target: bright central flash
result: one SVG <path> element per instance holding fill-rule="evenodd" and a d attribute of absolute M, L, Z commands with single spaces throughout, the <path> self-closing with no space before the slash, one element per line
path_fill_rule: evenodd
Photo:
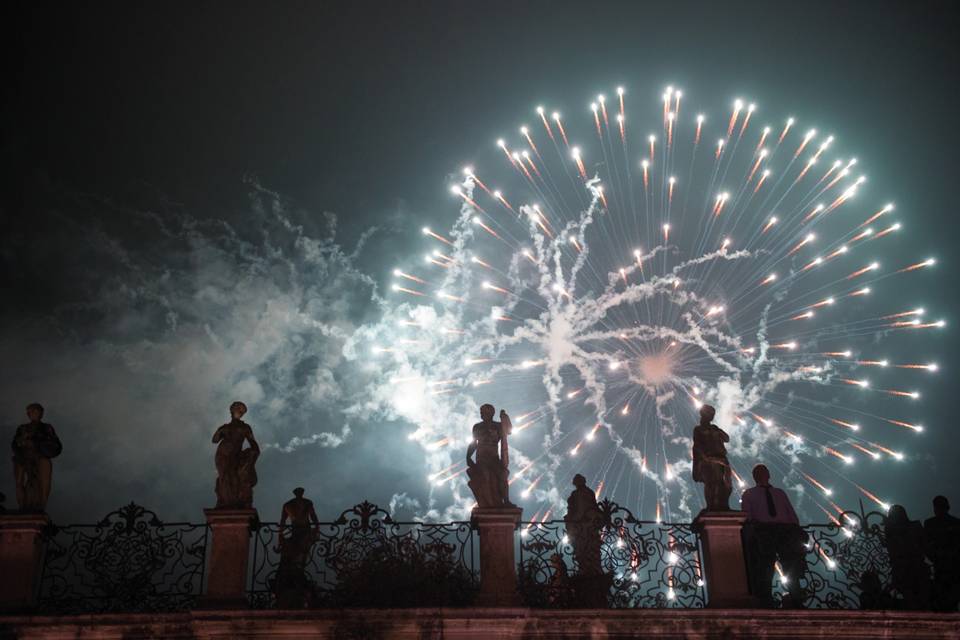
<path fill-rule="evenodd" d="M 650 384 L 656 386 L 662 386 L 670 381 L 673 377 L 673 371 L 675 364 L 675 360 L 669 353 L 661 353 L 642 357 L 639 362 L 640 372 L 643 379 Z"/>

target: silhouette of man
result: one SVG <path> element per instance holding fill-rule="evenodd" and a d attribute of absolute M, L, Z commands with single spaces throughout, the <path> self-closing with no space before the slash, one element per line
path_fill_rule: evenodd
<path fill-rule="evenodd" d="M 929 570 L 924 559 L 924 531 L 921 524 L 917 521 L 910 520 L 904 507 L 894 504 L 888 511 L 884 525 L 885 541 L 890 560 L 892 587 L 902 595 L 904 608 L 912 610 L 924 610 L 930 605 L 931 583 Z"/>
<path fill-rule="evenodd" d="M 935 610 L 945 612 L 956 612 L 960 602 L 960 519 L 949 514 L 950 504 L 946 496 L 938 495 L 933 500 L 934 516 L 925 520 L 923 525 L 927 546 L 927 556 L 933 564 L 934 578 L 934 590 L 933 605 Z"/>
<path fill-rule="evenodd" d="M 806 535 L 800 527 L 798 518 L 786 493 L 781 489 L 771 486 L 769 469 L 764 464 L 757 464 L 751 471 L 756 485 L 743 492 L 741 499 L 741 507 L 747 517 L 744 533 L 750 569 L 752 594 L 767 606 L 773 606 L 773 601 L 771 593 L 775 563 L 779 560 L 790 598 L 783 601 L 784 607 L 802 607 L 803 599 L 799 581 L 805 571 L 804 546 Z"/>
<path fill-rule="evenodd" d="M 732 491 L 731 469 L 726 454 L 725 443 L 729 442 L 729 435 L 712 422 L 715 415 L 715 408 L 709 405 L 703 405 L 700 410 L 700 423 L 694 428 L 693 441 L 693 481 L 703 483 L 707 511 L 729 511 L 729 497 Z"/>
<path fill-rule="evenodd" d="M 42 422 L 44 408 L 38 403 L 31 403 L 26 408 L 26 413 L 30 422 L 17 428 L 12 444 L 15 487 L 18 506 L 21 511 L 30 512 L 41 512 L 45 509 L 52 486 L 52 466 L 51 459 L 62 453 L 62 445 L 52 425 Z"/>
<path fill-rule="evenodd" d="M 481 422 L 474 425 L 472 431 L 473 439 L 468 448 L 466 457 L 467 465 L 468 484 L 481 508 L 516 507 L 509 499 L 508 471 L 509 467 L 509 453 L 507 437 L 512 431 L 512 424 L 506 412 L 501 409 L 499 422 L 494 421 L 495 409 L 493 405 L 485 404 L 480 407 Z M 477 461 L 472 458 L 475 452 Z"/>

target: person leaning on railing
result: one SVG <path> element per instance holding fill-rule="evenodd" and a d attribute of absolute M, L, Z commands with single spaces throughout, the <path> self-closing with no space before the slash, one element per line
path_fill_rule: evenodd
<path fill-rule="evenodd" d="M 752 471 L 756 486 L 745 490 L 741 498 L 741 506 L 747 517 L 744 535 L 752 594 L 765 606 L 773 606 L 772 586 L 775 563 L 779 561 L 788 593 L 782 600 L 784 608 L 799 608 L 803 606 L 803 598 L 799 582 L 805 570 L 805 550 L 806 534 L 799 525 L 799 521 L 786 492 L 770 485 L 770 472 L 764 464 L 757 464 Z"/>

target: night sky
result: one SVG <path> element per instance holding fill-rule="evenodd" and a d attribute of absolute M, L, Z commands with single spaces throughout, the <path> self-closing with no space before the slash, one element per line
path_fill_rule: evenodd
<path fill-rule="evenodd" d="M 12 184 L 4 195 L 0 240 L 2 267 L 0 433 L 9 440 L 28 402 L 42 402 L 66 449 L 54 463 L 54 490 L 48 510 L 56 521 L 91 521 L 133 499 L 170 520 L 199 520 L 213 501 L 213 434 L 234 398 L 249 401 L 248 419 L 266 449 L 260 461 L 256 505 L 268 520 L 298 484 L 329 514 L 365 499 L 422 513 L 427 490 L 422 450 L 407 439 L 405 424 L 349 413 L 368 373 L 342 355 L 343 344 L 358 327 L 378 320 L 393 268 L 423 251 L 422 225 L 448 228 L 458 208 L 447 187 L 466 162 L 494 162 L 496 137 L 509 133 L 543 100 L 577 112 L 597 93 L 625 84 L 634 103 L 653 110 L 665 85 L 682 86 L 692 105 L 718 108 L 743 95 L 773 117 L 791 114 L 836 133 L 866 166 L 872 195 L 894 201 L 909 232 L 909 245 L 890 248 L 891 263 L 936 255 L 937 268 L 886 296 L 902 295 L 904 308 L 923 303 L 953 325 L 960 320 L 955 267 L 958 78 L 958 24 L 947 2 L 665 3 L 100 3 L 83 7 L 36 4 L 22 10 L 12 44 L 19 54 L 4 106 L 2 157 Z M 960 506 L 952 395 L 958 350 L 956 326 L 916 341 L 918 353 L 940 363 L 940 374 L 923 387 L 924 434 L 893 433 L 910 457 L 902 465 L 859 469 L 853 478 L 902 502 L 913 518 L 927 517 L 930 497 L 943 492 Z M 1 489 L 13 504 L 11 463 L 3 462 Z M 323 330 L 290 320 L 297 312 L 317 319 Z M 296 261 L 306 243 L 319 259 Z"/>

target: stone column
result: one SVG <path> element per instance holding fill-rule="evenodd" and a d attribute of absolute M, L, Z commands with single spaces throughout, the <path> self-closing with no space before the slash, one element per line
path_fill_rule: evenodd
<path fill-rule="evenodd" d="M 41 575 L 42 564 L 45 547 L 42 531 L 51 522 L 45 513 L 0 513 L 0 577 L 0 610 L 11 611 L 28 609 L 34 605 Z"/>
<path fill-rule="evenodd" d="M 749 585 L 741 532 L 746 516 L 742 511 L 712 512 L 702 511 L 693 522 L 694 528 L 700 533 L 703 561 L 708 593 L 708 608 L 749 608 L 756 605 L 749 592 Z"/>
<path fill-rule="evenodd" d="M 201 608 L 242 608 L 247 606 L 247 578 L 251 532 L 251 525 L 258 517 L 256 509 L 219 509 L 211 508 L 204 511 L 210 530 L 209 552 L 208 556 L 205 594 L 201 601 Z"/>
<path fill-rule="evenodd" d="M 480 546 L 480 592 L 475 602 L 476 606 L 495 607 L 509 607 L 522 605 L 518 591 L 515 557 L 515 532 L 519 524 L 522 513 L 522 508 L 478 508 L 473 508 L 471 520 L 473 527 L 478 531 Z"/>

